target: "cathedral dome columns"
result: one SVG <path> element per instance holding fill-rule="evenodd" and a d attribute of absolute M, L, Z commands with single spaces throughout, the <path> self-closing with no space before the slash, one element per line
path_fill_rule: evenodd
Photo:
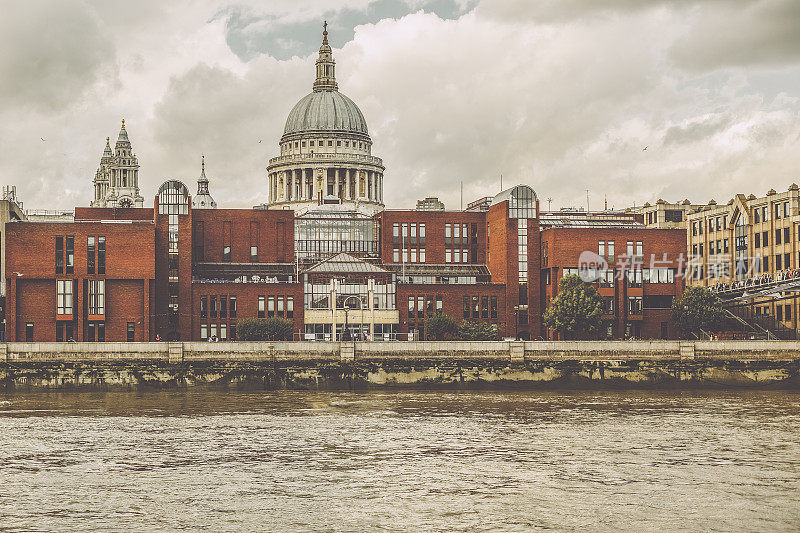
<path fill-rule="evenodd" d="M 383 179 L 384 167 L 381 159 L 371 154 L 372 144 L 363 114 L 353 101 L 338 91 L 335 75 L 335 64 L 327 38 L 326 27 L 316 64 L 316 77 L 312 92 L 301 99 L 289 113 L 280 142 L 280 156 L 270 159 L 268 169 L 268 207 L 275 209 L 287 208 L 304 211 L 323 203 L 342 203 L 369 214 L 383 210 Z"/>

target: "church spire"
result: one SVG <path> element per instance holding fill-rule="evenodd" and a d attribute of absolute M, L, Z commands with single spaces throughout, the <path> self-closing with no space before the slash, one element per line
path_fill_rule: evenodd
<path fill-rule="evenodd" d="M 323 41 L 319 51 L 319 56 L 316 62 L 316 79 L 313 85 L 314 92 L 329 91 L 335 91 L 339 89 L 335 78 L 335 61 L 333 60 L 331 47 L 328 42 L 327 21 L 324 22 Z"/>
<path fill-rule="evenodd" d="M 198 195 L 208 195 L 209 193 L 208 184 L 209 186 L 209 181 L 205 174 L 205 170 L 204 155 L 202 155 L 201 164 L 201 174 L 198 180 Z"/>
<path fill-rule="evenodd" d="M 123 117 L 122 122 L 121 129 L 118 137 L 117 144 L 124 142 L 128 143 L 130 142 L 128 136 L 127 132 L 125 128 L 125 120 Z"/>
<path fill-rule="evenodd" d="M 106 140 L 107 141 L 104 150 L 102 157 L 103 159 L 108 158 L 112 158 L 113 154 L 110 145 L 110 139 L 108 136 Z"/>

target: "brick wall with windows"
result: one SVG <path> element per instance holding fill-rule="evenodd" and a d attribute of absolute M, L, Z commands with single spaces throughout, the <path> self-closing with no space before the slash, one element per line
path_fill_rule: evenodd
<path fill-rule="evenodd" d="M 542 266 L 542 301 L 544 310 L 558 293 L 558 281 L 566 274 L 579 274 L 581 253 L 588 252 L 600 257 L 608 266 L 593 283 L 606 302 L 607 312 L 604 316 L 604 330 L 602 336 L 613 338 L 660 338 L 666 333 L 666 338 L 677 338 L 678 333 L 672 326 L 668 313 L 673 300 L 682 296 L 684 284 L 681 274 L 686 266 L 686 232 L 680 229 L 606 228 L 577 228 L 551 227 L 542 231 L 542 248 L 547 250 L 547 264 Z M 666 331 L 662 331 L 662 322 L 667 322 Z M 546 332 L 551 339 L 555 337 L 554 332 Z"/>
<path fill-rule="evenodd" d="M 383 263 L 402 263 L 404 256 L 407 263 L 418 263 L 440 264 L 453 263 L 486 264 L 486 219 L 484 212 L 392 210 L 386 210 L 377 215 L 381 228 L 381 259 Z"/>
<path fill-rule="evenodd" d="M 398 333 L 407 333 L 412 330 L 418 331 L 421 339 L 424 335 L 424 323 L 426 318 L 437 313 L 445 314 L 458 322 L 464 319 L 464 298 L 468 298 L 472 306 L 473 299 L 477 299 L 478 305 L 477 317 L 471 311 L 469 320 L 477 320 L 497 324 L 502 334 L 506 332 L 508 319 L 505 313 L 505 287 L 498 284 L 481 284 L 469 285 L 399 284 L 397 288 L 397 306 L 400 317 Z M 495 312 L 491 312 L 494 306 Z"/>
<path fill-rule="evenodd" d="M 294 262 L 294 212 L 290 210 L 224 209 L 191 210 L 193 229 L 193 254 L 195 262 L 267 263 Z"/>
<path fill-rule="evenodd" d="M 191 340 L 206 340 L 216 331 L 217 337 L 221 339 L 224 325 L 228 339 L 234 339 L 236 323 L 244 318 L 259 318 L 262 314 L 260 310 L 263 301 L 263 318 L 278 316 L 291 320 L 294 324 L 294 332 L 303 331 L 303 292 L 302 285 L 298 283 L 194 283 L 192 287 L 192 296 L 193 306 L 191 311 L 192 321 Z"/>
<path fill-rule="evenodd" d="M 155 277 L 155 235 L 153 222 L 137 221 L 125 224 L 108 224 L 95 220 L 80 220 L 75 222 L 44 223 L 18 222 L 7 225 L 7 265 L 12 276 L 7 281 L 13 297 L 8 299 L 8 341 L 23 340 L 33 331 L 33 341 L 45 342 L 92 339 L 92 330 L 96 341 L 99 325 L 106 341 L 127 341 L 127 322 L 136 324 L 134 335 L 136 341 L 149 340 L 153 315 L 152 297 Z M 102 315 L 91 315 L 89 286 L 102 286 Z"/>

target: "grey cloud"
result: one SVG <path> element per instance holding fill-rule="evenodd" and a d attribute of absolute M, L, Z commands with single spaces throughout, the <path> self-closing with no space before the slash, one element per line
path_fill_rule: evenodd
<path fill-rule="evenodd" d="M 114 42 L 83 3 L 75 1 L 51 2 L 7 2 L 3 4 L 3 15 L 0 19 L 0 75 L 0 105 L 30 106 L 36 109 L 53 110 L 71 104 L 102 76 L 113 83 L 116 75 Z"/>
<path fill-rule="evenodd" d="M 733 118 L 723 115 L 695 121 L 686 125 L 678 125 L 670 127 L 665 133 L 663 141 L 663 145 L 692 143 L 706 139 L 723 130 L 731 124 Z"/>
<path fill-rule="evenodd" d="M 771 67 L 800 63 L 800 3 L 795 0 L 761 0 L 747 3 L 738 3 L 722 6 L 700 4 L 687 20 L 686 36 L 671 49 L 670 56 L 682 68 L 699 71 L 736 66 L 760 66 Z"/>

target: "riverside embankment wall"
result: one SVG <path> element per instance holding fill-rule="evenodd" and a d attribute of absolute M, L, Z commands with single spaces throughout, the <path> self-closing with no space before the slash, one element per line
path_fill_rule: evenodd
<path fill-rule="evenodd" d="M 623 387 L 778 387 L 800 389 L 800 341 L 539 341 L 531 342 L 361 342 L 105 343 L 0 343 L 0 390 L 82 389 L 99 390 L 203 386 L 272 389 L 321 389 L 325 390 L 406 387 L 450 388 Z"/>

